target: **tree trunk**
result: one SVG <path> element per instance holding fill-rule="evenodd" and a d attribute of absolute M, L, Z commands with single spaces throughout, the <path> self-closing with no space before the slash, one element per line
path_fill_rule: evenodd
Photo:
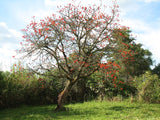
<path fill-rule="evenodd" d="M 65 110 L 65 108 L 63 106 L 65 99 L 68 95 L 68 94 L 71 90 L 71 89 L 75 82 L 68 81 L 68 82 L 65 87 L 63 91 L 59 94 L 57 102 L 57 106 L 55 110 L 55 111 L 59 110 L 62 111 L 60 110 Z"/>

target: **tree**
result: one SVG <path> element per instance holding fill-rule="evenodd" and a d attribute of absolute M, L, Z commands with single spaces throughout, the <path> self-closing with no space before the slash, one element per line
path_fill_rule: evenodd
<path fill-rule="evenodd" d="M 34 72 L 44 74 L 54 70 L 54 69 L 58 69 L 60 74 L 58 77 L 66 79 L 66 85 L 63 91 L 59 94 L 57 104 L 56 110 L 63 109 L 63 104 L 68 94 L 71 90 L 72 86 L 78 81 L 92 74 L 100 68 L 104 67 L 105 69 L 114 68 L 120 68 L 115 62 L 108 61 L 104 64 L 101 63 L 103 57 L 110 57 L 111 53 L 118 51 L 113 50 L 116 44 L 123 44 L 116 39 L 112 39 L 113 37 L 112 32 L 116 29 L 122 29 L 122 26 L 117 22 L 119 21 L 118 16 L 118 6 L 115 2 L 111 10 L 111 14 L 105 14 L 100 8 L 103 6 L 95 6 L 97 5 L 86 7 L 80 5 L 76 6 L 72 4 L 66 5 L 68 6 L 60 7 L 58 12 L 59 16 L 58 17 L 54 14 L 50 17 L 48 17 L 38 23 L 34 20 L 28 25 L 26 29 L 23 29 L 24 34 L 23 38 L 25 43 L 21 43 L 22 45 L 22 50 L 20 50 L 23 54 L 24 58 L 28 58 L 32 59 L 32 62 L 28 64 Z M 124 25 L 123 28 L 128 29 Z M 53 76 L 55 74 L 49 74 Z"/>
<path fill-rule="evenodd" d="M 154 67 L 152 71 L 153 74 L 157 74 L 160 79 L 160 63 Z"/>
<path fill-rule="evenodd" d="M 150 70 L 150 65 L 152 65 L 152 61 L 151 57 L 152 53 L 149 50 L 142 48 L 142 44 L 138 43 L 135 42 L 135 38 L 131 36 L 131 31 L 129 30 L 124 31 L 123 28 L 122 30 L 116 31 L 114 32 L 116 39 L 122 39 L 120 40 L 123 41 L 123 44 L 121 44 L 121 46 L 117 46 L 120 51 L 120 54 L 115 54 L 113 58 L 114 61 L 117 61 L 118 64 L 121 64 L 122 69 L 121 70 L 122 74 L 125 73 L 126 75 L 128 74 L 132 76 L 138 76 L 144 73 L 145 71 Z M 117 34 L 120 32 L 121 33 L 123 37 L 119 37 L 117 38 Z M 122 46 L 122 45 L 124 45 L 127 47 L 122 49 L 121 50 Z M 125 56 L 125 60 L 124 58 Z M 131 60 L 128 60 L 129 59 Z M 126 64 L 127 63 L 129 64 Z"/>

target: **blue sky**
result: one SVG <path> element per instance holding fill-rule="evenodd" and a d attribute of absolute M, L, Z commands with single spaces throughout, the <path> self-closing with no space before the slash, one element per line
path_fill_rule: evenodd
<path fill-rule="evenodd" d="M 9 70 L 11 65 L 16 61 L 11 56 L 16 55 L 15 50 L 19 48 L 20 46 L 19 44 L 22 40 L 22 34 L 20 30 L 24 28 L 31 20 L 31 16 L 36 16 L 38 19 L 43 18 L 54 13 L 55 13 L 57 5 L 67 4 L 70 0 L 1 0 L 0 3 L 0 70 Z M 137 42 L 139 42 L 143 44 L 144 48 L 149 49 L 153 54 L 153 60 L 156 60 L 155 64 L 156 64 L 160 63 L 160 46 L 159 48 L 160 42 L 160 12 L 159 14 L 160 8 L 160 0 L 117 0 L 118 3 L 120 7 L 120 15 L 121 23 L 124 25 L 129 26 L 135 36 L 137 36 Z M 93 4 L 98 4 L 100 0 L 81 0 L 82 5 Z M 102 0 L 103 5 L 104 4 L 108 4 L 110 0 Z M 80 0 L 77 0 L 78 4 Z"/>

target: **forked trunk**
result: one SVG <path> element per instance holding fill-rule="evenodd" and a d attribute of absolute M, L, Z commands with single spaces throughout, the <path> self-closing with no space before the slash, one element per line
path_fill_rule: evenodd
<path fill-rule="evenodd" d="M 71 90 L 71 89 L 75 82 L 71 82 L 69 80 L 63 91 L 59 94 L 57 103 L 57 107 L 56 107 L 55 111 L 59 110 L 62 111 L 60 110 L 65 110 L 65 108 L 63 106 L 65 99 L 68 95 L 68 94 Z"/>

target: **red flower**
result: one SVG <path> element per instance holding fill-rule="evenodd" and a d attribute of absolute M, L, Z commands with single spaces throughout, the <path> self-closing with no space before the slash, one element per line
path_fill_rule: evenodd
<path fill-rule="evenodd" d="M 41 29 L 38 29 L 40 36 L 41 34 Z"/>
<path fill-rule="evenodd" d="M 70 69 L 71 73 L 74 69 Z"/>
<path fill-rule="evenodd" d="M 76 29 L 73 29 L 73 32 L 76 32 Z"/>
<path fill-rule="evenodd" d="M 74 63 L 75 63 L 79 60 L 75 60 Z"/>
<path fill-rule="evenodd" d="M 50 28 L 45 28 L 46 31 L 50 30 L 48 29 Z"/>
<path fill-rule="evenodd" d="M 105 69 L 108 69 L 110 67 L 106 66 Z"/>
<path fill-rule="evenodd" d="M 122 90 L 123 90 L 123 88 L 119 88 Z"/>
<path fill-rule="evenodd" d="M 124 84 L 124 82 L 120 81 L 119 80 L 119 84 Z"/>
<path fill-rule="evenodd" d="M 42 81 L 42 78 L 39 78 L 38 81 Z"/>
<path fill-rule="evenodd" d="M 122 36 L 122 33 L 120 33 L 120 36 Z"/>
<path fill-rule="evenodd" d="M 26 36 L 24 35 L 21 37 L 26 38 Z"/>
<path fill-rule="evenodd" d="M 32 43 L 31 46 L 34 46 L 34 43 Z"/>
<path fill-rule="evenodd" d="M 65 18 L 61 18 L 62 22 L 64 19 Z"/>
<path fill-rule="evenodd" d="M 71 37 L 71 40 L 75 40 L 74 36 L 72 39 Z"/>
<path fill-rule="evenodd" d="M 29 42 L 29 39 L 26 39 L 26 42 Z"/>
<path fill-rule="evenodd" d="M 114 77 L 114 74 L 112 74 L 111 77 Z"/>
<path fill-rule="evenodd" d="M 85 67 L 89 67 L 89 64 L 85 64 Z"/>

